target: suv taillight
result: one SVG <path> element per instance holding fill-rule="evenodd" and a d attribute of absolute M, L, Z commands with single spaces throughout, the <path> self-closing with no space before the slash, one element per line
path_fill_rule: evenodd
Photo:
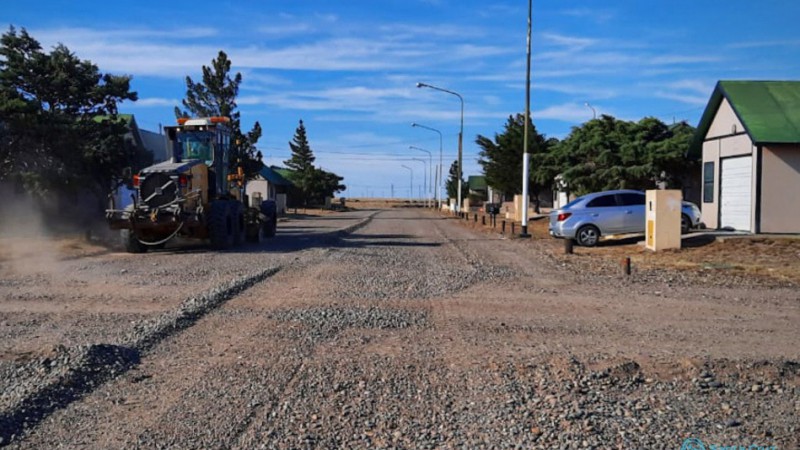
<path fill-rule="evenodd" d="M 565 220 L 568 218 L 573 214 L 571 213 L 559 213 L 557 217 L 557 221 L 560 222 Z"/>
<path fill-rule="evenodd" d="M 132 182 L 133 186 L 138 188 L 140 184 L 140 176 L 138 175 L 134 175 L 132 178 Z"/>

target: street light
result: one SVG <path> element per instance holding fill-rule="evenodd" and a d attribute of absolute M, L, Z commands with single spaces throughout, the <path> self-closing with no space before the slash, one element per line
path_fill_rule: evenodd
<path fill-rule="evenodd" d="M 412 168 L 405 165 L 400 166 L 410 171 L 410 186 L 409 199 L 410 201 L 413 197 L 413 170 Z"/>
<path fill-rule="evenodd" d="M 585 106 L 591 109 L 593 113 L 593 119 L 596 119 L 596 112 L 595 108 L 591 106 L 589 102 L 585 102 Z"/>
<path fill-rule="evenodd" d="M 433 175 L 432 156 L 431 152 L 422 148 L 413 146 L 409 146 L 409 148 L 427 153 L 429 157 L 429 169 L 428 173 L 429 175 L 430 176 L 426 177 L 430 179 L 430 185 L 429 183 L 430 190 L 426 189 L 426 193 L 432 191 L 433 187 Z M 430 203 L 429 201 L 426 203 Z M 430 204 L 427 205 L 430 206 Z"/>
<path fill-rule="evenodd" d="M 425 163 L 424 159 L 418 158 L 412 158 L 410 159 L 422 163 L 424 172 L 423 179 L 423 192 L 427 192 L 427 168 L 425 167 Z"/>
<path fill-rule="evenodd" d="M 421 124 L 416 123 L 412 123 L 411 127 L 418 127 L 426 129 L 435 132 L 439 134 L 440 142 L 440 158 L 438 170 L 438 180 L 436 184 L 436 198 L 438 202 L 438 207 L 441 211 L 441 185 L 443 184 L 442 175 L 442 163 L 443 165 L 442 156 L 443 140 L 441 131 Z"/>
<path fill-rule="evenodd" d="M 424 83 L 419 82 L 415 85 L 419 88 L 425 87 L 447 93 L 457 96 L 461 102 L 461 113 L 460 130 L 458 140 L 457 178 L 458 176 L 457 183 L 458 188 L 457 191 L 457 211 L 460 212 L 462 205 L 462 167 L 463 169 L 462 160 L 463 122 L 464 116 L 464 100 L 461 95 L 453 91 L 434 86 Z"/>
<path fill-rule="evenodd" d="M 530 113 L 530 90 L 531 68 L 531 42 L 532 8 L 532 0 L 529 1 L 527 28 L 527 46 L 526 55 L 527 61 L 526 84 L 526 108 L 524 128 L 523 171 L 522 201 L 521 230 L 520 237 L 531 237 L 528 233 L 529 179 L 529 166 L 530 156 L 528 148 Z"/>

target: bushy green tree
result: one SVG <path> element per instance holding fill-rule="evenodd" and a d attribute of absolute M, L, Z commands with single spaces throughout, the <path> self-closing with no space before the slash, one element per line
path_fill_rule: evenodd
<path fill-rule="evenodd" d="M 117 117 L 119 103 L 126 100 L 135 101 L 138 95 L 130 90 L 130 77 L 102 74 L 96 65 L 79 58 L 63 45 L 56 45 L 50 53 L 43 52 L 40 44 L 22 28 L 19 32 L 12 26 L 0 39 L 0 181 L 9 182 L 31 193 L 41 195 L 54 191 L 77 193 L 83 189 L 88 189 L 96 194 L 100 205 L 110 191 L 113 179 L 121 176 L 124 168 L 143 160 L 135 147 L 125 141 L 126 124 Z"/>
<path fill-rule="evenodd" d="M 648 117 L 637 122 L 623 121 L 606 114 L 579 127 L 573 128 L 569 136 L 559 143 L 543 163 L 550 174 L 562 174 L 572 193 L 581 194 L 611 189 L 652 189 L 659 183 L 665 183 L 668 187 L 681 188 L 688 174 L 698 162 L 686 158 L 686 151 L 695 129 L 684 122 L 669 127 L 656 118 Z"/>
<path fill-rule="evenodd" d="M 176 117 L 211 117 L 218 116 L 231 118 L 232 150 L 230 155 L 232 167 L 240 161 L 244 166 L 246 176 L 250 178 L 262 168 L 262 156 L 255 146 L 263 133 L 259 122 L 255 122 L 253 127 L 248 133 L 243 133 L 241 129 L 241 120 L 236 101 L 243 76 L 238 72 L 231 77 L 231 61 L 224 51 L 219 51 L 217 58 L 211 61 L 211 66 L 202 66 L 202 81 L 194 82 L 190 76 L 186 76 L 186 97 L 181 101 L 185 110 L 175 107 Z"/>
<path fill-rule="evenodd" d="M 502 133 L 495 134 L 494 141 L 482 135 L 477 135 L 476 142 L 481 149 L 479 163 L 482 167 L 488 184 L 505 195 L 521 194 L 522 190 L 522 167 L 523 159 L 525 114 L 517 114 L 513 116 L 509 116 Z M 529 121 L 528 151 L 531 155 L 530 175 L 528 188 L 531 197 L 538 208 L 538 196 L 542 190 L 550 187 L 550 180 L 546 181 L 540 173 L 544 169 L 537 163 L 541 156 L 549 152 L 552 141 L 546 140 L 544 136 L 538 133 L 533 123 Z"/>

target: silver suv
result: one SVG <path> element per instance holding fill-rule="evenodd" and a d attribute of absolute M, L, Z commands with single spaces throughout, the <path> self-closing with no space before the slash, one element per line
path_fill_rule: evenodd
<path fill-rule="evenodd" d="M 574 239 L 579 245 L 591 247 L 598 243 L 600 236 L 631 233 L 643 233 L 646 225 L 645 213 L 646 195 L 642 191 L 628 190 L 615 190 L 593 193 L 577 198 L 560 209 L 551 212 L 549 231 L 552 237 Z M 701 215 L 699 208 L 691 202 L 682 201 L 681 230 L 683 234 L 700 225 Z"/>

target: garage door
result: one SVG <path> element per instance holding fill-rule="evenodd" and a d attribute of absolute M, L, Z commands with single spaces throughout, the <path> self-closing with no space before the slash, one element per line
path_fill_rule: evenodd
<path fill-rule="evenodd" d="M 751 231 L 752 173 L 752 156 L 725 159 L 721 161 L 721 185 L 720 198 L 721 202 L 720 223 L 721 228 L 731 228 L 742 231 Z"/>

